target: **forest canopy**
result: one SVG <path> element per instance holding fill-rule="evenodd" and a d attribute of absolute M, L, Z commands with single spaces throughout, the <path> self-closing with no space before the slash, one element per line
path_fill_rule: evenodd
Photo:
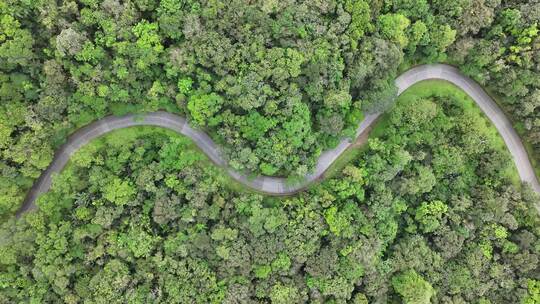
<path fill-rule="evenodd" d="M 0 0 L 0 303 L 476 303 L 540 303 L 540 218 L 536 210 L 540 197 L 520 182 L 509 154 L 495 130 L 462 92 L 439 82 L 427 82 L 396 99 L 395 76 L 416 64 L 438 62 L 452 64 L 481 84 L 507 112 L 537 165 L 540 161 L 540 2 L 536 0 L 311 0 L 199 0 Z M 16 219 L 13 215 L 34 183 L 51 162 L 55 152 L 73 131 L 107 115 L 150 112 L 162 109 L 186 117 L 191 125 L 209 134 L 221 146 L 231 168 L 242 173 L 297 178 L 310 173 L 323 150 L 334 147 L 343 137 L 352 137 L 359 122 L 369 113 L 386 112 L 360 152 L 326 179 L 293 197 L 271 197 L 243 189 L 198 151 L 189 139 L 168 131 L 149 127 L 118 130 L 89 144 L 75 154 L 64 171 L 54 178 L 52 189 L 36 200 L 39 209 Z"/>
<path fill-rule="evenodd" d="M 139 127 L 116 131 L 84 147 L 74 155 L 68 167 L 55 178 L 52 189 L 38 200 L 39 209 L 18 222 L 8 221 L 0 230 L 0 302 L 175 303 L 386 303 L 535 303 L 539 295 L 538 269 L 540 254 L 540 218 L 533 205 L 539 203 L 538 195 L 514 182 L 505 171 L 515 172 L 508 153 L 480 111 L 468 111 L 473 101 L 462 99 L 463 93 L 439 83 L 418 86 L 402 96 L 376 132 L 381 135 L 369 139 L 366 150 L 334 176 L 291 198 L 275 198 L 238 190 L 225 174 L 194 148 L 191 141 L 172 132 L 148 127 Z M 424 88 L 438 85 L 442 93 L 434 94 Z"/>

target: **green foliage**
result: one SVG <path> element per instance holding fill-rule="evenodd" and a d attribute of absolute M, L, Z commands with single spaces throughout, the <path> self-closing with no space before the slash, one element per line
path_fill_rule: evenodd
<path fill-rule="evenodd" d="M 440 201 L 435 201 L 431 202 L 423 202 L 416 210 L 415 216 L 415 220 L 419 223 L 422 229 L 425 233 L 429 233 L 435 231 L 441 225 L 440 221 L 442 217 L 448 210 L 448 206 Z"/>
<path fill-rule="evenodd" d="M 267 131 L 275 125 L 275 122 L 266 118 L 262 116 L 257 112 L 253 112 L 246 117 L 244 126 L 241 130 L 243 134 L 243 137 L 249 140 L 255 141 L 264 136 Z M 272 175 L 272 173 L 268 175 Z"/>
<path fill-rule="evenodd" d="M 111 181 L 103 188 L 103 194 L 104 198 L 113 203 L 119 206 L 125 205 L 130 202 L 134 195 L 135 195 L 136 191 L 130 183 L 117 177 L 113 177 Z"/>
<path fill-rule="evenodd" d="M 378 20 L 380 29 L 382 34 L 387 38 L 397 43 L 404 48 L 408 43 L 408 39 L 405 30 L 410 26 L 410 20 L 406 17 L 400 14 L 387 14 L 379 16 Z"/>
<path fill-rule="evenodd" d="M 191 93 L 190 92 L 191 90 L 193 85 L 193 81 L 191 78 L 187 77 L 178 80 L 178 84 L 177 85 L 180 92 L 180 93 L 185 94 Z"/>
<path fill-rule="evenodd" d="M 435 292 L 432 286 L 413 270 L 408 270 L 392 278 L 392 286 L 397 293 L 401 295 L 404 303 L 411 304 L 427 304 L 431 303 L 430 299 L 435 293 Z"/>
<path fill-rule="evenodd" d="M 131 252 L 136 259 L 141 257 L 148 258 L 152 251 L 157 240 L 143 230 L 139 227 L 132 227 L 128 233 L 119 235 L 118 241 L 121 246 L 126 246 Z"/>
<path fill-rule="evenodd" d="M 358 40 L 362 38 L 368 32 L 372 31 L 371 16 L 371 10 L 369 4 L 363 0 L 359 1 L 347 0 L 344 5 L 345 9 L 351 16 L 351 22 L 348 29 L 350 33 L 351 43 L 353 49 L 356 49 L 358 45 Z"/>
<path fill-rule="evenodd" d="M 528 287 L 527 291 L 527 295 L 521 302 L 521 303 L 526 304 L 531 304 L 540 302 L 540 281 L 531 279 L 530 278 L 527 282 L 527 287 Z"/>
<path fill-rule="evenodd" d="M 455 41 L 456 36 L 457 32 L 448 25 L 441 25 L 434 31 L 433 32 L 432 37 L 433 45 L 437 51 L 441 52 L 445 50 Z"/>
<path fill-rule="evenodd" d="M 270 164 L 266 163 L 261 163 L 260 168 L 262 174 L 272 176 L 270 175 L 274 175 L 279 169 L 275 167 Z"/>
<path fill-rule="evenodd" d="M 365 294 L 359 293 L 355 295 L 352 303 L 357 304 L 367 304 L 369 303 L 367 297 L 366 298 Z"/>
<path fill-rule="evenodd" d="M 234 240 L 236 239 L 238 235 L 238 231 L 234 229 L 228 228 L 218 228 L 212 231 L 211 237 L 212 239 L 217 241 L 228 240 Z"/>
<path fill-rule="evenodd" d="M 449 85 L 429 81 L 404 94 L 362 151 L 337 176 L 291 198 L 270 198 L 226 188 L 227 180 L 196 151 L 189 141 L 167 132 L 138 128 L 119 131 L 84 148 L 54 181 L 52 189 L 38 200 L 39 210 L 16 222 L 6 218 L 19 207 L 29 187 L 52 160 L 53 153 L 73 130 L 105 115 L 164 110 L 183 113 L 223 145 L 223 150 L 236 169 L 271 175 L 304 175 L 314 167 L 316 155 L 353 133 L 364 112 L 387 111 L 395 100 L 394 80 L 398 70 L 422 62 L 449 61 L 482 83 L 499 100 L 528 141 L 534 158 L 539 147 L 538 4 L 534 1 L 430 1 L 422 0 L 281 2 L 277 1 L 222 1 L 87 0 L 81 1 L 0 1 L 0 214 L 5 217 L 0 234 L 0 303 L 242 303 L 251 302 L 300 303 L 382 303 L 398 301 L 399 295 L 407 302 L 505 303 L 538 302 L 538 215 L 532 206 L 539 198 L 507 178 L 518 179 L 500 137 L 468 99 Z"/>
<path fill-rule="evenodd" d="M 196 152 L 189 148 L 190 141 L 185 138 L 173 138 L 164 144 L 159 151 L 160 161 L 160 165 L 165 168 L 172 169 L 181 170 L 186 167 L 190 166 L 202 159 L 199 153 Z"/>
<path fill-rule="evenodd" d="M 34 39 L 29 31 L 22 28 L 20 22 L 12 16 L 2 13 L 0 16 L 0 63 L 2 70 L 9 71 L 14 69 L 19 66 L 27 66 L 34 57 L 32 48 L 34 43 Z"/>
<path fill-rule="evenodd" d="M 273 271 L 288 271 L 291 266 L 291 260 L 289 256 L 285 253 L 280 253 L 277 258 L 273 260 L 271 266 Z"/>
<path fill-rule="evenodd" d="M 132 30 L 134 35 L 137 37 L 136 43 L 137 49 L 136 49 L 138 58 L 136 61 L 136 66 L 139 70 L 143 70 L 147 68 L 152 64 L 158 62 L 158 55 L 165 49 L 161 43 L 161 38 L 158 33 L 158 24 L 154 23 L 147 22 L 146 20 L 142 20 L 142 21 L 135 25 Z"/>
<path fill-rule="evenodd" d="M 490 259 L 488 260 L 492 259 L 493 255 L 493 247 L 490 241 L 485 241 L 479 244 L 479 246 L 480 250 L 485 258 Z"/>
<path fill-rule="evenodd" d="M 327 224 L 328 224 L 330 231 L 334 234 L 339 236 L 344 234 L 348 236 L 351 232 L 351 214 L 345 210 L 339 212 L 337 207 L 333 206 L 326 210 L 324 216 Z"/>
<path fill-rule="evenodd" d="M 297 287 L 291 286 L 285 286 L 279 283 L 272 287 L 270 294 L 270 299 L 272 304 L 278 304 L 297 303 L 300 297 L 299 292 Z"/>
<path fill-rule="evenodd" d="M 251 206 L 251 214 L 248 220 L 250 230 L 255 236 L 259 236 L 265 233 L 274 233 L 277 228 L 282 225 L 286 224 L 286 216 L 283 211 L 271 208 L 262 208 L 258 206 Z"/>
<path fill-rule="evenodd" d="M 264 279 L 268 278 L 272 270 L 271 266 L 267 265 L 263 265 L 259 266 L 255 266 L 254 269 L 254 276 L 259 279 Z"/>
<path fill-rule="evenodd" d="M 41 302 L 45 299 L 67 299 L 71 301 L 218 303 L 254 298 L 264 301 L 303 303 L 313 301 L 385 301 L 399 295 L 408 303 L 425 303 L 444 297 L 459 297 L 474 302 L 481 291 L 485 300 L 495 303 L 518 302 L 526 297 L 520 283 L 532 278 L 536 268 L 537 214 L 530 207 L 535 198 L 513 188 L 497 170 L 502 170 L 504 158 L 490 164 L 491 156 L 500 148 L 489 140 L 473 153 L 464 148 L 463 140 L 483 124 L 468 124 L 470 118 L 461 111 L 466 105 L 444 95 L 433 97 L 415 97 L 429 101 L 399 102 L 387 119 L 384 131 L 336 177 L 294 197 L 276 199 L 248 193 L 236 193 L 220 184 L 223 179 L 185 139 L 171 132 L 153 128 L 133 128 L 117 131 L 83 148 L 64 172 L 55 180 L 52 190 L 39 200 L 40 210 L 14 226 L 7 224 L 0 232 L 3 239 L 0 274 L 2 281 L 0 296 L 8 302 L 21 301 L 31 294 L 34 301 Z M 441 170 L 441 145 L 452 152 L 454 162 L 461 161 L 456 172 L 453 164 Z M 29 268 L 44 274 L 39 283 L 23 269 Z M 392 284 L 393 290 L 378 290 L 380 284 Z M 483 184 L 481 193 L 476 186 L 489 177 L 490 183 Z M 471 230 L 471 214 L 479 214 Z M 164 290 L 159 297 L 150 290 Z M 97 269 L 93 265 L 102 262 L 104 266 Z M 413 109 L 424 104 L 426 109 Z"/>
<path fill-rule="evenodd" d="M 85 288 L 90 289 L 86 292 L 93 292 L 93 299 L 98 299 L 101 301 L 105 301 L 114 303 L 118 302 L 117 294 L 126 290 L 126 289 L 131 282 L 128 266 L 121 261 L 116 259 L 108 262 L 101 271 L 97 272 L 88 282 L 88 286 L 81 286 L 80 289 Z"/>
<path fill-rule="evenodd" d="M 218 124 L 220 120 L 219 116 L 214 118 L 214 114 L 218 113 L 222 106 L 223 100 L 220 96 L 214 93 L 210 94 L 196 94 L 190 97 L 187 107 L 194 122 L 196 124 L 200 126 L 214 126 Z"/>

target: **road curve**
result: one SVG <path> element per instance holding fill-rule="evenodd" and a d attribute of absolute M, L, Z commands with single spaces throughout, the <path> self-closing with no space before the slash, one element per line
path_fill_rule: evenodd
<path fill-rule="evenodd" d="M 326 170 L 351 144 L 350 139 L 343 139 L 336 148 L 323 152 L 318 160 L 315 170 L 309 174 L 300 182 L 291 185 L 285 178 L 262 176 L 251 178 L 228 167 L 226 161 L 222 156 L 219 148 L 207 134 L 201 131 L 191 128 L 184 117 L 161 111 L 141 115 L 109 116 L 86 126 L 74 132 L 55 154 L 53 161 L 50 165 L 42 174 L 28 193 L 22 206 L 17 213 L 17 218 L 25 212 L 36 208 L 35 201 L 39 195 L 50 189 L 52 175 L 61 171 L 73 153 L 90 141 L 113 130 L 135 126 L 156 126 L 166 128 L 191 138 L 198 147 L 215 163 L 226 170 L 230 176 L 239 182 L 255 190 L 273 195 L 286 195 L 298 192 L 323 175 Z M 398 95 L 417 82 L 430 79 L 441 79 L 452 83 L 467 93 L 478 105 L 495 126 L 502 137 L 511 154 L 522 181 L 528 183 L 536 192 L 540 194 L 540 185 L 522 142 L 509 120 L 489 95 L 474 81 L 461 73 L 457 68 L 442 64 L 416 66 L 401 75 L 395 80 L 398 91 Z M 368 129 L 382 113 L 368 114 L 355 131 L 357 137 Z"/>

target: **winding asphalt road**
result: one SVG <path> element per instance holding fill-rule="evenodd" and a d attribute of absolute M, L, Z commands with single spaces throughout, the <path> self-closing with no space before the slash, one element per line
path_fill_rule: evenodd
<path fill-rule="evenodd" d="M 228 167 L 226 161 L 222 156 L 219 148 L 206 133 L 191 128 L 184 117 L 160 111 L 142 115 L 109 116 L 80 129 L 71 135 L 63 146 L 57 151 L 51 164 L 43 173 L 28 193 L 23 205 L 17 213 L 17 218 L 25 212 L 36 208 L 35 201 L 39 195 L 50 189 L 52 175 L 61 171 L 73 153 L 90 141 L 113 130 L 142 125 L 163 127 L 184 135 L 192 139 L 197 146 L 216 164 L 222 167 L 237 181 L 255 190 L 273 195 L 284 195 L 298 192 L 323 175 L 330 165 L 353 143 L 348 139 L 343 139 L 336 148 L 323 152 L 318 160 L 315 170 L 306 176 L 304 180 L 295 184 L 291 184 L 284 178 L 261 176 L 252 179 Z M 511 154 L 522 181 L 528 183 L 536 192 L 540 194 L 540 186 L 526 151 L 520 138 L 503 112 L 483 89 L 474 81 L 461 73 L 454 67 L 442 64 L 417 66 L 399 76 L 395 82 L 398 89 L 398 95 L 417 82 L 430 79 L 440 79 L 448 81 L 465 91 L 478 105 L 495 126 L 502 137 Z M 368 129 L 382 113 L 374 113 L 366 116 L 356 129 L 356 136 L 362 135 Z"/>

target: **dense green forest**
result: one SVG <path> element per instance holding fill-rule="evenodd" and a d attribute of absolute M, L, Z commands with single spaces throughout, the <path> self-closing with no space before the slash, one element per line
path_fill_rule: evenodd
<path fill-rule="evenodd" d="M 233 168 L 270 175 L 302 176 L 311 170 L 320 152 L 336 144 L 340 137 L 351 136 L 363 113 L 387 109 L 396 93 L 393 82 L 397 71 L 419 62 L 453 62 L 494 92 L 508 112 L 513 116 L 533 155 L 540 149 L 540 83 L 537 78 L 540 69 L 538 28 L 540 5 L 537 1 L 463 0 L 450 1 L 404 0 L 372 0 L 258 1 L 130 0 L 34 1 L 0 0 L 0 134 L 0 214 L 9 214 L 18 208 L 26 191 L 52 159 L 53 152 L 72 130 L 108 114 L 165 109 L 187 115 L 192 124 L 206 130 L 223 146 Z"/>
<path fill-rule="evenodd" d="M 384 120 L 380 135 L 369 139 L 365 152 L 342 170 L 340 174 L 292 198 L 274 198 L 230 190 L 224 174 L 193 148 L 190 141 L 171 132 L 145 127 L 117 131 L 85 147 L 73 157 L 67 169 L 56 178 L 52 189 L 38 200 L 39 211 L 27 215 L 26 220 L 5 222 L 0 235 L 0 302 L 76 303 L 84 299 L 85 303 L 346 303 L 484 303 L 538 303 L 540 292 L 538 269 L 540 254 L 540 219 L 533 205 L 539 198 L 526 188 L 521 189 L 500 173 L 506 169 L 513 170 L 508 153 L 499 144 L 487 120 L 477 112 L 466 110 L 472 103 L 450 94 L 409 94 L 404 97 Z"/>
<path fill-rule="evenodd" d="M 418 63 L 449 62 L 479 82 L 504 108 L 527 144 L 531 157 L 540 164 L 540 0 L 201 0 L 0 0 L 0 286 L 0 303 L 430 303 L 540 303 L 540 217 L 535 208 L 540 199 L 530 188 L 521 184 L 505 145 L 479 109 L 461 91 L 440 82 L 423 82 L 396 100 L 395 76 Z M 107 115 L 156 111 L 161 109 L 186 116 L 192 126 L 204 130 L 222 147 L 231 167 L 241 172 L 297 178 L 311 172 L 321 152 L 336 145 L 342 137 L 351 137 L 365 114 L 386 111 L 365 145 L 345 162 L 339 162 L 332 175 L 295 196 L 273 197 L 250 191 L 233 182 L 224 171 L 210 162 L 188 139 L 158 128 L 140 127 L 116 131 L 89 144 L 75 154 L 66 169 L 55 178 L 52 189 L 38 199 L 39 209 L 18 219 L 13 216 L 33 183 L 53 159 L 54 152 L 74 130 Z"/>

